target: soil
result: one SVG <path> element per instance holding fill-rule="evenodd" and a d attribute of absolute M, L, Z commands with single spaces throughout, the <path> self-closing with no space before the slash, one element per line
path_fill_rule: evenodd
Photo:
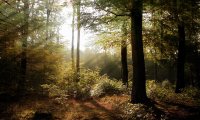
<path fill-rule="evenodd" d="M 123 111 L 117 108 L 119 105 L 129 101 L 129 96 L 125 95 L 116 95 L 106 96 L 99 98 L 92 98 L 85 100 L 80 100 L 72 98 L 50 98 L 46 96 L 36 95 L 29 95 L 22 97 L 17 100 L 16 99 L 3 101 L 0 102 L 0 120 L 120 120 L 127 119 L 122 117 Z M 153 109 L 156 109 L 166 116 L 168 117 L 162 118 L 155 118 L 158 119 L 183 120 L 199 120 L 200 116 L 200 107 L 194 104 L 189 103 L 185 105 L 181 104 L 172 103 L 164 101 L 155 100 Z"/>

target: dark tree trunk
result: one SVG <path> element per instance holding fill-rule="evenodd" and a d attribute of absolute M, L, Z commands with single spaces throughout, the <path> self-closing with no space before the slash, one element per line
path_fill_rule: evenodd
<path fill-rule="evenodd" d="M 122 40 L 121 45 L 121 57 L 122 71 L 122 78 L 123 84 L 127 86 L 128 88 L 128 73 L 127 58 L 127 49 L 126 40 Z"/>
<path fill-rule="evenodd" d="M 154 66 L 154 78 L 157 83 L 158 80 L 158 68 L 157 61 L 155 61 Z"/>
<path fill-rule="evenodd" d="M 122 30 L 123 34 L 121 44 L 121 58 L 122 72 L 122 80 L 123 84 L 127 86 L 128 88 L 128 72 L 127 57 L 127 37 L 128 33 L 127 30 L 127 26 L 125 22 L 124 22 L 122 26 Z"/>
<path fill-rule="evenodd" d="M 178 27 L 178 40 L 179 38 L 178 42 L 179 40 L 178 52 L 177 67 L 177 77 L 176 88 L 175 92 L 178 93 L 182 92 L 181 91 L 181 88 L 182 90 L 185 86 L 184 73 L 185 57 L 185 31 L 184 24 L 183 22 L 179 24 Z"/>
<path fill-rule="evenodd" d="M 77 6 L 77 28 L 78 32 L 77 39 L 77 52 L 76 67 L 76 75 L 77 83 L 80 79 L 80 6 L 81 0 L 79 0 Z"/>
<path fill-rule="evenodd" d="M 146 83 L 145 70 L 144 55 L 143 51 L 142 32 L 142 5 L 143 1 L 141 0 L 132 0 L 132 4 L 133 6 L 132 10 L 131 23 L 131 39 L 132 51 L 133 69 L 133 80 L 132 87 L 131 102 L 134 103 L 144 103 L 147 101 L 146 90 Z"/>

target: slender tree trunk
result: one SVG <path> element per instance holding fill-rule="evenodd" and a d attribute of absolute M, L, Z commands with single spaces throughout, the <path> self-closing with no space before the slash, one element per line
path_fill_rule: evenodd
<path fill-rule="evenodd" d="M 156 60 L 154 63 L 154 78 L 157 83 L 158 80 L 158 66 Z"/>
<path fill-rule="evenodd" d="M 46 41 L 48 41 L 49 37 L 49 22 L 50 12 L 51 12 L 49 8 L 49 2 L 50 4 L 49 0 L 47 0 L 46 7 L 47 10 L 46 11 L 47 18 L 46 21 Z"/>
<path fill-rule="evenodd" d="M 178 93 L 182 92 L 181 91 L 181 88 L 182 90 L 185 86 L 184 73 L 185 57 L 185 31 L 184 24 L 182 21 L 182 23 L 178 25 L 178 37 L 179 41 L 178 52 L 177 67 L 177 77 L 176 88 L 175 92 Z"/>
<path fill-rule="evenodd" d="M 128 88 L 128 72 L 127 57 L 127 43 L 126 42 L 127 38 L 126 40 L 127 36 L 127 29 L 125 23 L 123 23 L 122 30 L 122 31 L 124 34 L 122 38 L 121 45 L 121 57 L 122 71 L 122 80 L 123 84 L 127 86 Z"/>
<path fill-rule="evenodd" d="M 78 82 L 80 79 L 80 6 L 81 0 L 78 0 L 77 9 L 77 28 L 78 32 L 77 39 L 77 53 L 76 66 L 76 70 L 77 78 L 76 78 Z"/>
<path fill-rule="evenodd" d="M 56 37 L 57 41 L 57 44 L 60 44 L 60 29 L 61 28 L 57 27 L 57 39 Z"/>
<path fill-rule="evenodd" d="M 132 51 L 133 69 L 133 80 L 132 87 L 131 102 L 134 103 L 144 103 L 147 101 L 146 90 L 146 81 L 145 70 L 144 55 L 143 51 L 142 32 L 142 5 L 143 1 L 141 0 L 132 0 L 132 4 L 133 8 L 132 7 L 131 25 L 131 39 Z"/>
<path fill-rule="evenodd" d="M 71 44 L 72 44 L 71 48 L 71 52 L 72 66 L 73 71 L 75 66 L 74 57 L 74 35 L 75 21 L 75 7 L 74 3 L 72 3 L 73 9 L 72 23 L 72 39 Z"/>
<path fill-rule="evenodd" d="M 29 21 L 28 23 L 29 15 L 29 2 L 30 1 L 26 0 L 24 2 L 24 22 L 22 34 L 22 46 L 21 61 L 21 74 L 22 76 L 20 80 L 19 79 L 18 87 L 19 93 L 20 95 L 23 91 L 24 93 L 26 80 L 27 63 L 27 41 L 28 35 Z"/>

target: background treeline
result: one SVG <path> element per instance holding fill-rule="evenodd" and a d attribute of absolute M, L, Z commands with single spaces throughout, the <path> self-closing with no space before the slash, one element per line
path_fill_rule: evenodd
<path fill-rule="evenodd" d="M 154 79 L 160 82 L 166 79 L 173 83 L 180 83 L 182 87 L 188 85 L 199 86 L 199 57 L 199 0 L 191 1 L 177 0 L 173 1 L 161 0 L 154 1 L 150 0 L 144 0 L 143 3 L 143 26 L 142 31 L 144 53 L 145 57 L 146 73 L 147 79 Z M 132 29 L 131 26 L 131 21 L 130 17 L 132 13 L 130 12 L 131 8 L 131 1 L 127 0 L 123 1 L 119 0 L 117 2 L 104 0 L 98 0 L 94 2 L 86 2 L 82 1 L 82 17 L 82 23 L 88 28 L 93 30 L 97 32 L 97 40 L 96 44 L 101 46 L 105 52 L 111 50 L 112 56 L 118 56 L 120 62 L 120 54 L 122 58 L 123 56 L 124 47 L 127 54 L 128 66 L 131 65 L 131 36 Z M 93 5 L 94 11 L 87 12 Z M 95 10 L 100 13 L 94 15 L 91 13 L 95 13 Z M 128 69 L 131 74 L 131 70 L 133 69 Z M 114 48 L 114 53 L 112 52 Z"/>
<path fill-rule="evenodd" d="M 75 17 L 80 16 L 80 25 L 85 28 L 94 32 L 95 36 L 91 42 L 95 46 L 80 52 L 80 75 L 80 82 L 76 84 L 76 72 L 72 66 L 71 57 L 71 52 L 76 50 L 67 49 L 63 42 L 59 30 L 63 21 L 62 16 L 62 8 L 68 5 L 57 0 L 1 0 L 0 3 L 0 93 L 11 92 L 14 94 L 18 94 L 30 92 L 44 92 L 43 88 L 54 91 L 61 89 L 70 94 L 78 94 L 73 91 L 88 92 L 93 84 L 88 82 L 104 79 L 108 80 L 113 79 L 120 82 L 123 79 L 130 81 L 133 77 L 131 50 L 131 31 L 130 6 L 131 0 L 96 0 L 95 2 L 88 0 L 81 1 L 79 5 L 75 2 L 68 4 L 74 6 Z M 200 4 L 199 0 L 145 0 L 143 3 L 143 34 L 142 32 L 143 39 L 146 73 L 146 79 L 153 79 L 157 82 L 161 82 L 168 79 L 172 84 L 176 84 L 178 79 L 181 79 L 180 88 L 187 86 L 200 87 L 200 36 L 199 32 L 200 24 Z M 80 13 L 77 15 L 77 6 L 80 7 Z M 77 28 L 76 22 L 72 23 Z"/>
<path fill-rule="evenodd" d="M 62 20 L 60 16 L 61 9 L 59 1 L 49 0 L 43 0 L 45 1 L 37 0 L 11 0 L 7 1 L 2 0 L 0 3 L 0 69 L 0 89 L 1 93 L 8 91 L 20 93 L 30 91 L 41 90 L 41 84 L 52 82 L 54 80 L 63 79 L 64 70 L 62 69 L 66 68 L 66 60 L 69 58 L 63 44 L 60 40 L 61 36 L 60 37 L 59 31 Z"/>

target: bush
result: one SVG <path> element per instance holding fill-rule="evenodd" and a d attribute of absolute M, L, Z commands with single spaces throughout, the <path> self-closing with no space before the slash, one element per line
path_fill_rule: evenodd
<path fill-rule="evenodd" d="M 72 97 L 80 99 L 86 99 L 91 97 L 92 96 L 100 96 L 108 94 L 117 94 L 121 93 L 125 90 L 124 87 L 121 82 L 114 80 L 109 79 L 107 75 L 105 75 L 101 76 L 98 70 L 95 71 L 86 69 L 82 69 L 81 73 L 80 74 L 80 78 L 79 82 L 76 82 L 75 79 L 75 75 L 72 69 L 68 68 L 67 70 L 66 68 L 66 74 L 65 79 L 61 79 L 53 82 L 49 84 L 45 84 L 41 86 L 48 92 L 49 96 L 63 96 L 64 94 L 69 96 Z"/>
<path fill-rule="evenodd" d="M 102 76 L 102 79 L 101 77 L 100 81 L 97 82 L 91 90 L 91 96 L 100 96 L 108 94 L 118 94 L 123 92 L 124 90 L 123 84 L 121 82 L 115 81 L 108 79 L 108 77 L 106 76 Z"/>
<path fill-rule="evenodd" d="M 55 79 L 54 81 L 52 80 L 49 84 L 45 84 L 41 85 L 42 87 L 45 91 L 50 97 L 55 96 L 60 96 L 67 95 L 71 97 L 79 98 L 83 98 L 84 99 L 90 97 L 90 94 L 91 86 L 93 86 L 100 77 L 98 71 L 85 70 L 85 69 L 81 71 L 80 77 L 80 81 L 78 82 L 75 81 L 75 75 L 74 70 L 70 68 L 66 68 L 65 71 L 65 76 L 63 76 L 63 79 Z M 69 64 L 68 66 L 70 66 Z"/>
<path fill-rule="evenodd" d="M 45 84 L 43 85 L 41 85 L 43 89 L 45 89 L 49 96 L 50 97 L 58 97 L 65 96 L 66 95 L 65 91 L 61 89 L 57 86 L 52 84 L 51 85 Z"/>
<path fill-rule="evenodd" d="M 100 77 L 99 72 L 98 70 L 94 71 L 87 69 L 83 69 L 80 74 L 80 78 L 79 82 L 74 81 L 74 80 L 70 82 L 69 83 L 67 89 L 69 95 L 76 98 L 86 99 L 90 97 L 90 91 L 92 87 L 96 82 L 97 81 L 99 80 L 101 76 Z"/>
<path fill-rule="evenodd" d="M 200 90 L 196 88 L 192 87 L 188 87 L 184 89 L 182 93 L 177 94 L 172 86 L 173 86 L 170 82 L 166 80 L 161 83 L 156 83 L 155 80 L 148 80 L 146 86 L 147 90 L 147 94 L 149 98 L 162 100 L 162 101 L 178 103 L 183 104 L 193 103 L 194 104 L 200 104 Z"/>
<path fill-rule="evenodd" d="M 194 98 L 198 98 L 200 101 L 199 96 L 200 98 L 200 90 L 197 88 L 189 86 L 190 87 L 187 87 L 184 89 L 182 94 L 185 96 Z"/>

